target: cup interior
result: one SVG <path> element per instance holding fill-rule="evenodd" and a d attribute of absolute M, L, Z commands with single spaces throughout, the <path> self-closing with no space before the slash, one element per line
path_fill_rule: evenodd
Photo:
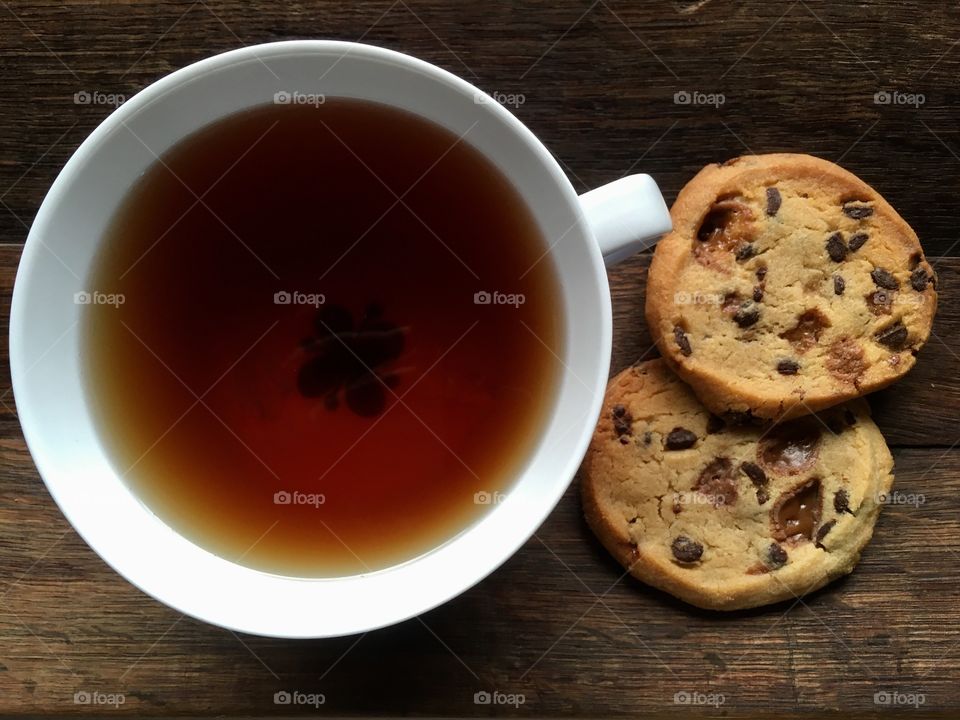
<path fill-rule="evenodd" d="M 575 193 L 553 157 L 518 120 L 471 85 L 434 66 L 395 52 L 358 44 L 320 41 L 295 41 L 243 48 L 196 63 L 155 83 L 118 108 L 82 144 L 50 189 L 30 232 L 18 272 L 11 314 L 10 351 L 13 386 L 22 427 L 34 460 L 55 501 L 78 532 L 101 557 L 137 587 L 179 611 L 214 624 L 249 633 L 287 637 L 323 637 L 361 632 L 415 616 L 455 596 L 493 571 L 530 537 L 565 492 L 582 458 L 598 414 L 609 367 L 611 323 L 609 294 L 602 259 L 583 217 Z M 363 575 L 325 580 L 283 577 L 246 568 L 209 553 L 175 533 L 133 495 L 114 470 L 98 436 L 86 398 L 81 353 L 81 311 L 74 294 L 84 291 L 99 242 L 133 182 L 178 140 L 209 123 L 246 108 L 274 102 L 278 92 L 368 99 L 417 113 L 463 137 L 499 167 L 525 199 L 547 242 L 562 291 L 558 313 L 564 318 L 566 344 L 555 360 L 562 365 L 555 408 L 537 445 L 506 499 L 471 527 L 433 551 L 395 567 Z"/>

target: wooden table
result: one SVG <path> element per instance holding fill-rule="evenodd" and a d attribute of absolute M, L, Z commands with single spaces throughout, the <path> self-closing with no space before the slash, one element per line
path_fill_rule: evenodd
<path fill-rule="evenodd" d="M 173 69 L 220 51 L 269 40 L 315 37 L 365 41 L 412 53 L 462 75 L 488 91 L 524 96 L 515 113 L 557 154 L 579 191 L 640 169 L 655 175 L 669 200 L 701 165 L 747 152 L 806 151 L 839 161 L 878 188 L 918 231 L 941 276 L 942 301 L 931 341 L 908 379 L 873 398 L 873 408 L 897 458 L 897 488 L 924 501 L 886 508 L 873 541 L 855 574 L 800 602 L 722 616 L 693 609 L 625 578 L 585 527 L 574 488 L 532 540 L 500 570 L 466 594 L 418 619 L 367 635 L 325 641 L 295 642 L 240 636 L 184 618 L 121 581 L 71 530 L 43 487 L 23 443 L 5 369 L 0 382 L 0 455 L 3 488 L 0 511 L 0 712 L 19 714 L 285 714 L 304 710 L 273 704 L 277 690 L 325 694 L 324 714 L 526 715 L 779 714 L 847 709 L 874 713 L 876 693 L 912 694 L 928 710 L 960 712 L 960 448 L 960 343 L 958 238 L 960 10 L 918 0 L 867 3 L 578 0 L 519 2 L 250 2 L 246 0 L 72 3 L 10 0 L 0 3 L 0 294 L 4 326 L 21 243 L 47 188 L 75 147 L 111 109 L 102 104 L 75 104 L 75 92 L 131 94 Z M 647 258 L 636 257 L 611 272 L 615 311 L 614 372 L 650 351 L 641 311 Z M 520 708 L 474 705 L 474 694 L 483 690 L 525 695 Z M 118 709 L 74 702 L 77 692 L 124 695 Z M 718 706 L 679 708 L 673 698 L 681 692 L 712 694 Z M 677 103 L 695 93 L 714 96 L 713 104 Z"/>

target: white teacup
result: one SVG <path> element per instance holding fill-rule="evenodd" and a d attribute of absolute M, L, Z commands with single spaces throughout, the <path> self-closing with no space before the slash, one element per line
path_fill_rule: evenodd
<path fill-rule="evenodd" d="M 395 623 L 429 610 L 471 587 L 511 556 L 541 524 L 567 488 L 585 452 L 601 406 L 611 353 L 611 305 L 604 266 L 650 244 L 671 227 L 668 211 L 654 181 L 646 175 L 629 176 L 579 197 L 548 150 L 506 109 L 468 83 L 439 68 L 406 55 L 366 45 L 323 41 L 292 41 L 248 47 L 198 62 L 156 82 L 119 107 L 90 135 L 65 166 L 44 201 L 28 237 L 16 280 L 10 328 L 10 353 L 13 387 L 25 438 L 48 489 L 74 528 L 105 561 L 137 587 L 177 610 L 210 623 L 248 633 L 296 638 L 348 635 Z M 567 337 L 555 409 L 521 475 L 515 479 L 505 500 L 472 526 L 431 552 L 389 569 L 337 579 L 306 579 L 271 575 L 224 560 L 178 535 L 142 504 L 113 469 L 95 429 L 84 386 L 81 357 L 81 305 L 76 304 L 109 221 L 135 180 L 167 149 L 193 131 L 237 111 L 273 101 L 276 96 L 297 103 L 294 93 L 369 99 L 417 113 L 461 136 L 470 128 L 468 141 L 501 169 L 524 198 L 547 240 L 560 280 Z"/>

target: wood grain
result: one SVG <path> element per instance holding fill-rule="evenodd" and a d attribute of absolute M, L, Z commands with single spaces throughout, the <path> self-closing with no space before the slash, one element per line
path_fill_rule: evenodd
<path fill-rule="evenodd" d="M 503 568 L 462 596 L 419 619 L 359 637 L 303 643 L 239 636 L 179 616 L 128 585 L 94 555 L 67 525 L 44 488 L 25 449 L 10 396 L 7 363 L 0 378 L 0 564 L 0 714 L 258 715 L 303 712 L 272 702 L 278 690 L 325 694 L 324 714 L 429 715 L 728 715 L 875 712 L 875 692 L 922 693 L 925 709 L 949 714 L 960 708 L 959 582 L 960 452 L 951 448 L 960 436 L 960 318 L 955 303 L 960 259 L 938 260 L 943 293 L 934 337 L 905 381 L 871 399 L 880 425 L 895 448 L 900 504 L 888 507 L 856 573 L 799 603 L 721 616 L 689 608 L 622 575 L 585 527 L 573 488 L 540 530 Z M 0 4 L 0 330 L 4 336 L 19 247 L 49 185 L 72 151 L 112 108 L 73 102 L 80 91 L 130 95 L 166 73 L 200 58 L 245 44 L 302 37 L 357 39 L 412 53 L 463 76 L 486 90 L 525 96 L 515 113 L 553 150 L 579 191 L 641 169 L 657 178 L 669 201 L 701 165 L 745 152 L 806 151 L 840 162 L 875 186 L 917 230 L 930 256 L 958 255 L 955 199 L 960 173 L 959 11 L 952 5 L 907 0 L 860 3 L 679 0 L 648 2 L 567 0 L 467 3 L 433 0 L 269 3 L 245 0 L 61 2 L 22 0 Z M 650 350 L 641 310 L 647 258 L 637 257 L 611 272 L 615 321 L 614 371 Z M 475 692 L 524 693 L 522 708 L 473 704 Z M 677 707 L 673 696 L 684 692 L 722 695 L 720 707 Z M 76 692 L 125 695 L 119 709 L 74 703 Z M 676 104 L 675 93 L 723 94 L 723 104 Z M 884 90 L 904 93 L 904 101 L 877 105 L 873 95 Z"/>

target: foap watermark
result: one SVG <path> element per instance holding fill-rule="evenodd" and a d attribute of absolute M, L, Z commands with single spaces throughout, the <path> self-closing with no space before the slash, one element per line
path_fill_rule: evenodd
<path fill-rule="evenodd" d="M 306 493 L 298 491 L 291 491 L 281 490 L 273 494 L 273 501 L 275 505 L 283 505 L 311 506 L 317 509 L 326 502 L 325 494 L 319 493 Z"/>
<path fill-rule="evenodd" d="M 491 692 L 483 690 L 475 693 L 473 699 L 475 705 L 507 705 L 517 708 L 521 705 L 525 704 L 525 695 L 521 693 L 506 693 L 495 690 Z"/>
<path fill-rule="evenodd" d="M 296 291 L 291 292 L 285 291 L 274 292 L 273 301 L 275 305 L 307 305 L 317 307 L 324 304 L 326 300 L 325 295 L 321 293 L 307 293 Z"/>
<path fill-rule="evenodd" d="M 724 295 L 717 293 L 708 293 L 681 291 L 677 291 L 674 295 L 674 303 L 677 305 L 721 305 L 724 301 Z"/>
<path fill-rule="evenodd" d="M 879 493 L 877 497 L 877 502 L 882 505 L 893 506 L 910 506 L 917 508 L 921 505 L 925 504 L 926 500 L 925 495 L 921 493 L 907 493 L 897 490 L 892 490 L 891 492 L 885 493 Z"/>
<path fill-rule="evenodd" d="M 683 690 L 675 693 L 673 697 L 673 703 L 677 705 L 696 706 L 711 706 L 718 708 L 726 703 L 726 697 L 721 693 L 706 693 L 695 691 Z"/>
<path fill-rule="evenodd" d="M 717 108 L 724 104 L 726 100 L 725 95 L 721 93 L 706 93 L 694 90 L 694 91 L 681 90 L 676 92 L 673 97 L 674 104 L 679 105 L 710 106 Z"/>
<path fill-rule="evenodd" d="M 922 295 L 917 293 L 904 293 L 887 289 L 881 288 L 872 292 L 868 297 L 869 304 L 874 307 L 886 309 L 895 306 L 917 307 L 922 305 L 926 302 L 926 298 Z"/>
<path fill-rule="evenodd" d="M 279 91 L 274 94 L 273 99 L 274 104 L 279 105 L 299 105 L 316 107 L 325 104 L 326 96 L 322 93 L 306 93 L 298 91 Z"/>
<path fill-rule="evenodd" d="M 126 95 L 115 93 L 106 93 L 98 91 L 81 90 L 73 94 L 73 102 L 77 105 L 101 105 L 115 108 L 122 104 L 126 101 Z"/>
<path fill-rule="evenodd" d="M 873 697 L 875 705 L 889 707 L 912 707 L 917 708 L 925 704 L 926 698 L 924 693 L 916 692 L 903 692 L 891 689 L 876 692 Z"/>
<path fill-rule="evenodd" d="M 498 505 L 506 499 L 506 495 L 498 491 L 491 492 L 487 491 L 479 491 L 474 494 L 474 504 L 481 505 Z"/>
<path fill-rule="evenodd" d="M 916 108 L 924 104 L 926 99 L 924 94 L 918 93 L 908 93 L 897 90 L 882 90 L 875 93 L 873 99 L 875 105 L 886 105 L 909 106 Z"/>
<path fill-rule="evenodd" d="M 488 94 L 483 92 L 477 91 L 474 95 L 474 100 L 475 104 L 498 104 L 510 107 L 516 109 L 525 103 L 526 99 L 525 95 L 521 93 L 506 93 L 495 91 Z"/>
<path fill-rule="evenodd" d="M 685 492 L 674 493 L 673 498 L 673 505 L 678 506 L 688 505 L 691 506 L 708 505 L 718 507 L 727 504 L 727 497 L 722 494 L 712 494 L 693 491 Z"/>
<path fill-rule="evenodd" d="M 121 293 L 105 293 L 97 291 L 79 291 L 73 294 L 74 304 L 81 305 L 109 305 L 115 307 L 125 304 L 125 296 Z"/>
<path fill-rule="evenodd" d="M 88 705 L 103 706 L 117 708 L 125 703 L 125 695 L 122 693 L 106 693 L 94 690 L 80 690 L 74 693 L 73 700 L 75 705 Z"/>
<path fill-rule="evenodd" d="M 479 291 L 474 294 L 474 304 L 479 305 L 509 305 L 517 308 L 525 303 L 525 295 L 521 293 L 506 293 L 495 291 L 491 292 L 485 291 Z"/>
<path fill-rule="evenodd" d="M 289 691 L 283 691 L 274 692 L 273 701 L 275 705 L 284 705 L 311 706 L 315 708 L 325 704 L 326 698 L 324 694 L 320 693 L 305 693 L 297 690 Z"/>

